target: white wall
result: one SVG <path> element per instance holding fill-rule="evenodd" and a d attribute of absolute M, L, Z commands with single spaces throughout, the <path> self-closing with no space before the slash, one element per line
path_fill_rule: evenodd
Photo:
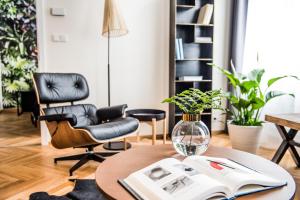
<path fill-rule="evenodd" d="M 123 37 L 111 39 L 111 99 L 112 105 L 127 103 L 130 108 L 155 108 L 167 110 L 167 105 L 162 105 L 160 102 L 168 96 L 169 26 L 169 0 L 119 0 L 118 3 L 127 24 L 129 30 L 129 34 Z M 101 36 L 102 23 L 104 0 L 37 0 L 38 20 L 38 37 L 40 56 L 40 71 L 57 72 L 74 72 L 81 73 L 87 78 L 90 88 L 90 97 L 85 101 L 93 103 L 100 107 L 107 105 L 107 39 Z M 216 1 L 216 17 L 215 19 L 216 27 L 214 57 L 215 57 L 216 63 L 223 66 L 226 62 L 227 43 L 228 33 L 228 4 L 231 0 L 224 1 Z M 67 34 L 69 41 L 65 43 L 55 43 L 51 41 L 52 34 Z M 50 15 L 50 8 L 66 8 L 66 16 L 60 17 Z M 224 82 L 219 73 L 214 76 L 214 88 L 219 88 L 223 86 Z M 142 133 L 150 133 L 150 129 L 145 124 L 141 129 Z M 223 127 L 219 123 L 215 123 L 218 130 Z M 159 129 L 161 132 L 161 125 Z"/>

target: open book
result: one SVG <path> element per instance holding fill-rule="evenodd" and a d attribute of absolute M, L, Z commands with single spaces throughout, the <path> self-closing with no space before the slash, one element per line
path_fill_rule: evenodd
<path fill-rule="evenodd" d="M 208 199 L 212 200 L 219 199 L 232 199 L 236 197 L 283 186 L 286 185 L 286 182 L 280 181 L 256 171 L 229 159 L 201 156 L 192 156 L 180 161 L 174 158 L 170 158 L 164 159 L 129 175 L 126 179 L 119 180 L 119 183 L 133 195 L 136 199 L 151 200 L 189 200 Z"/>

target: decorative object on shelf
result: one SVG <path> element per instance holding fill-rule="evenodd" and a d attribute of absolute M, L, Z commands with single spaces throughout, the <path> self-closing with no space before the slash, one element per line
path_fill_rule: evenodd
<path fill-rule="evenodd" d="M 200 24 L 210 24 L 211 18 L 212 20 L 213 10 L 213 5 L 211 4 L 207 4 L 202 7 L 201 7 L 198 18 L 197 23 Z"/>
<path fill-rule="evenodd" d="M 198 43 L 212 43 L 212 38 L 210 37 L 195 37 L 195 41 L 193 42 Z"/>
<path fill-rule="evenodd" d="M 177 123 L 174 128 L 172 132 L 172 139 L 173 145 L 177 152 L 184 156 L 199 155 L 203 153 L 207 150 L 211 135 L 209 130 L 205 124 L 201 120 L 201 114 L 204 110 L 209 109 L 221 109 L 221 100 L 223 95 L 221 90 L 215 90 L 203 92 L 198 89 L 191 88 L 186 90 L 181 93 L 171 97 L 164 100 L 163 103 L 169 103 L 177 105 L 183 113 L 182 120 Z"/>
<path fill-rule="evenodd" d="M 264 69 L 255 69 L 246 74 L 237 73 L 232 62 L 231 63 L 232 72 L 212 64 L 210 64 L 221 71 L 228 79 L 234 91 L 226 95 L 232 108 L 227 110 L 228 114 L 231 115 L 232 119 L 228 124 L 229 135 L 233 148 L 245 151 L 255 154 L 259 146 L 259 144 L 263 121 L 260 118 L 261 112 L 264 107 L 270 100 L 279 96 L 286 95 L 294 96 L 293 94 L 289 94 L 276 90 L 270 90 L 271 85 L 284 78 L 291 77 L 299 80 L 299 78 L 295 76 L 281 76 L 272 78 L 267 81 L 267 87 L 262 89 L 261 81 L 265 71 Z"/>
<path fill-rule="evenodd" d="M 180 76 L 178 79 L 178 80 L 183 81 L 202 81 L 203 80 L 203 76 Z"/>
<path fill-rule="evenodd" d="M 183 45 L 182 38 L 176 38 L 176 43 L 175 41 L 176 45 L 176 50 L 175 48 L 176 52 L 176 59 L 179 60 L 183 60 L 184 58 Z"/>
<path fill-rule="evenodd" d="M 102 36 L 107 37 L 108 39 L 108 58 L 107 73 L 108 79 L 108 106 L 112 105 L 111 104 L 111 100 L 110 77 L 110 38 L 113 37 L 119 37 L 128 34 L 128 30 L 124 20 L 119 10 L 115 0 L 105 0 L 104 15 L 103 19 Z M 110 142 L 103 145 L 104 149 L 115 150 L 120 150 L 124 149 L 125 145 L 124 142 Z M 125 146 L 130 146 L 130 143 Z"/>

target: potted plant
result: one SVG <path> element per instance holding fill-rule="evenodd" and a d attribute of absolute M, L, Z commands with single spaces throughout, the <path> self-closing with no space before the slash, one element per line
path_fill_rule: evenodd
<path fill-rule="evenodd" d="M 282 79 L 288 77 L 298 78 L 294 76 L 285 76 L 275 77 L 268 80 L 266 88 L 263 91 L 262 84 L 262 78 L 265 72 L 265 69 L 255 69 L 246 74 L 237 73 L 232 62 L 231 64 L 232 72 L 212 64 L 210 64 L 220 70 L 228 79 L 234 91 L 228 93 L 226 96 L 232 108 L 233 109 L 226 109 L 231 118 L 228 122 L 228 129 L 231 142 L 233 148 L 245 151 L 255 154 L 259 146 L 260 137 L 263 126 L 262 127 L 263 122 L 260 118 L 261 112 L 265 105 L 272 99 L 284 95 L 295 96 L 292 94 L 288 94 L 281 91 L 270 89 L 273 84 Z"/>
<path fill-rule="evenodd" d="M 36 71 L 36 67 L 35 62 L 24 58 L 8 56 L 4 60 L 4 64 L 1 71 L 3 80 L 3 102 L 4 106 L 8 107 L 16 105 L 18 100 L 19 96 L 23 97 L 27 97 L 31 99 L 24 98 L 19 100 L 24 103 L 27 102 L 32 104 L 32 97 L 34 100 L 34 96 L 26 95 L 32 88 L 32 79 L 31 77 L 32 73 Z M 16 94 L 21 93 L 20 96 Z"/>
<path fill-rule="evenodd" d="M 173 145 L 177 152 L 184 156 L 197 155 L 201 154 L 205 152 L 208 146 L 210 139 L 210 133 L 207 127 L 201 120 L 201 113 L 206 110 L 213 109 L 221 109 L 221 102 L 222 94 L 221 90 L 215 90 L 204 92 L 194 88 L 191 88 L 171 97 L 164 100 L 163 103 L 168 103 L 175 104 L 183 113 L 182 120 L 177 123 L 174 128 L 172 132 L 172 139 Z"/>

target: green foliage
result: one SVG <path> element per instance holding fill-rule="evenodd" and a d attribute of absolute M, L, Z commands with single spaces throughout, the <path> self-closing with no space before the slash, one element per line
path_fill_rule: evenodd
<path fill-rule="evenodd" d="M 295 78 L 299 80 L 297 76 L 283 76 L 272 78 L 267 82 L 267 86 L 266 90 L 262 93 L 261 82 L 262 78 L 265 72 L 265 69 L 253 69 L 250 73 L 246 75 L 237 73 L 232 63 L 231 66 L 233 71 L 231 72 L 225 69 L 217 66 L 213 64 L 209 64 L 220 70 L 228 79 L 234 90 L 235 91 L 225 94 L 230 103 L 233 109 L 229 110 L 228 108 L 228 113 L 232 115 L 232 122 L 237 125 L 246 126 L 260 126 L 264 122 L 259 119 L 261 112 L 262 108 L 271 100 L 277 97 L 284 95 L 289 95 L 294 97 L 294 95 L 275 90 L 270 90 L 270 86 L 271 86 L 278 81 L 284 78 L 290 77 Z"/>
<path fill-rule="evenodd" d="M 174 104 L 179 107 L 179 109 L 184 112 L 182 113 L 189 114 L 198 114 L 202 113 L 205 109 L 221 109 L 221 100 L 223 96 L 222 91 L 220 90 L 215 90 L 204 92 L 200 91 L 199 89 L 191 88 L 188 90 L 186 90 L 176 95 L 169 98 L 167 98 L 162 102 L 165 103 L 170 103 Z"/>
<path fill-rule="evenodd" d="M 6 106 L 16 106 L 15 94 L 17 91 L 24 90 L 29 90 L 31 87 L 31 78 L 30 74 L 36 69 L 37 61 L 36 25 L 36 19 L 35 0 L 0 0 L 0 58 L 3 92 L 3 104 Z M 26 70 L 22 72 L 21 70 Z"/>

